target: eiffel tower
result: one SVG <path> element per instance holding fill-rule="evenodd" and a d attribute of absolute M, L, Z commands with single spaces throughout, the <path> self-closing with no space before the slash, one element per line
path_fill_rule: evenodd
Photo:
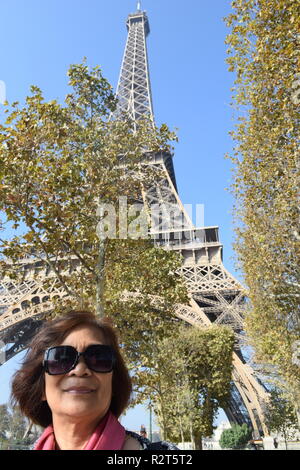
<path fill-rule="evenodd" d="M 190 305 L 178 305 L 176 312 L 177 317 L 194 326 L 209 325 L 213 323 L 229 325 L 234 329 L 236 336 L 236 346 L 233 356 L 233 372 L 231 397 L 225 412 L 230 422 L 240 424 L 246 423 L 251 426 L 256 437 L 269 434 L 264 422 L 263 404 L 269 397 L 264 385 L 255 376 L 254 371 L 244 358 L 242 348 L 244 338 L 243 327 L 243 314 L 245 302 L 245 289 L 225 268 L 222 261 L 222 245 L 219 240 L 218 226 L 198 228 L 194 226 L 179 197 L 177 189 L 172 154 L 167 152 L 146 155 L 146 162 L 157 174 L 156 184 L 147 190 L 144 202 L 149 208 L 158 207 L 162 211 L 152 225 L 151 234 L 155 244 L 167 250 L 175 250 L 181 254 L 183 260 L 180 272 L 184 279 L 190 295 Z M 55 277 L 41 261 L 33 258 L 27 258 L 19 262 L 24 265 L 25 276 L 22 283 L 16 283 L 10 279 L 0 278 L 0 352 L 2 342 L 7 345 L 4 360 L 8 360 L 16 354 L 26 348 L 42 321 L 42 314 L 51 312 L 51 300 L 55 297 L 63 297 L 65 293 L 58 283 Z M 117 89 L 118 106 L 112 118 L 118 119 L 125 112 L 137 123 L 141 118 L 148 116 L 154 121 L 146 39 L 150 32 L 149 22 L 146 12 L 142 11 L 139 0 L 136 12 L 128 16 L 127 22 L 128 36 Z M 46 277 L 51 280 L 51 285 L 45 291 L 42 280 Z"/>

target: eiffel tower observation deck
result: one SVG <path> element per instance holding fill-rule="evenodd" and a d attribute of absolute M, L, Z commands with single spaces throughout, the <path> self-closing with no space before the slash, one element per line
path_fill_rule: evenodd
<path fill-rule="evenodd" d="M 231 399 L 225 411 L 230 422 L 252 426 L 255 437 L 267 435 L 268 431 L 264 423 L 263 404 L 268 396 L 266 389 L 256 376 L 253 369 L 246 362 L 243 355 L 243 315 L 245 303 L 245 291 L 243 287 L 223 265 L 223 247 L 219 239 L 219 226 L 205 227 L 195 227 L 182 203 L 178 194 L 172 154 L 165 152 L 157 154 L 146 155 L 147 163 L 157 170 L 157 181 L 147 192 L 145 203 L 151 207 L 155 205 L 162 208 L 163 212 L 151 227 L 151 235 L 155 243 L 167 250 L 174 250 L 181 253 L 183 261 L 180 272 L 184 279 L 191 298 L 190 305 L 179 306 L 176 315 L 184 321 L 195 327 L 214 323 L 230 325 L 236 333 L 237 345 L 233 355 L 233 370 Z M 58 287 L 55 281 L 45 290 L 38 278 L 34 276 L 34 271 L 41 272 L 37 262 L 33 269 L 33 275 L 27 277 L 21 285 L 10 280 L 0 279 L 0 341 L 11 346 L 6 351 L 5 360 L 9 359 L 25 348 L 40 324 L 39 315 L 51 308 L 48 301 L 54 296 L 64 296 L 63 288 Z M 137 126 L 139 120 L 147 116 L 154 122 L 154 118 L 146 38 L 150 33 L 150 25 L 146 12 L 141 10 L 141 2 L 139 1 L 135 12 L 129 15 L 126 22 L 128 33 L 116 95 L 118 99 L 118 106 L 112 118 L 119 119 L 127 112 Z"/>

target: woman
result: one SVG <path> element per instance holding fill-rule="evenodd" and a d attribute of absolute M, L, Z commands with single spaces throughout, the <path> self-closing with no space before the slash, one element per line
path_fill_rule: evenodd
<path fill-rule="evenodd" d="M 12 398 L 14 403 L 19 405 L 21 410 L 32 422 L 46 428 L 34 446 L 34 450 L 132 450 L 155 449 L 178 449 L 171 444 L 163 442 L 152 444 L 146 439 L 133 432 L 126 431 L 117 419 L 121 415 L 128 405 L 132 388 L 130 376 L 120 353 L 116 333 L 108 321 L 99 321 L 92 313 L 84 311 L 71 311 L 64 316 L 45 323 L 31 343 L 21 369 L 15 373 L 12 384 Z"/>

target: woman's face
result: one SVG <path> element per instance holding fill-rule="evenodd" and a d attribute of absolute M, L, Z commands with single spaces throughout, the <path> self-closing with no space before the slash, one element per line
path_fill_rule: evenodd
<path fill-rule="evenodd" d="M 112 390 L 112 376 L 113 372 L 107 373 L 98 373 L 91 370 L 87 367 L 81 355 L 79 361 L 74 369 L 63 375 L 50 375 L 45 372 L 45 393 L 43 399 L 47 400 L 49 406 L 52 412 L 53 418 L 57 416 L 64 416 L 76 420 L 102 418 L 108 410 L 111 402 Z M 103 333 L 98 329 L 91 326 L 79 326 L 71 331 L 60 345 L 71 345 L 79 352 L 83 352 L 89 345 L 100 344 L 107 344 Z"/>

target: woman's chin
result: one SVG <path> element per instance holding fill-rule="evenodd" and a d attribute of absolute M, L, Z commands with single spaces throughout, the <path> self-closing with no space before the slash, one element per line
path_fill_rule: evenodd
<path fill-rule="evenodd" d="M 75 398 L 76 399 L 71 399 L 64 403 L 64 407 L 63 409 L 65 414 L 69 416 L 76 416 L 81 417 L 85 415 L 90 415 L 96 412 L 96 415 L 99 408 L 96 403 L 94 404 L 86 400 Z"/>

